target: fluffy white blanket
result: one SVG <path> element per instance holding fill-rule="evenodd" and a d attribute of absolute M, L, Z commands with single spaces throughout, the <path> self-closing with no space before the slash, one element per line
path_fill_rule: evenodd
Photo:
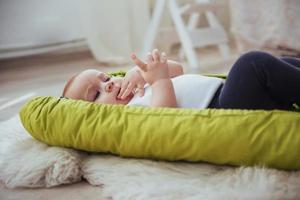
<path fill-rule="evenodd" d="M 134 159 L 126 159 L 114 156 L 97 154 L 90 154 L 68 149 L 56 147 L 52 147 L 34 140 L 24 129 L 20 121 L 18 115 L 6 121 L 0 123 L 0 180 L 4 182 L 9 188 L 20 187 L 50 187 L 77 182 L 86 179 L 90 184 L 103 186 L 105 194 L 115 199 L 201 199 L 300 199 L 300 171 L 292 172 L 281 171 L 273 169 L 269 169 L 245 167 L 237 168 L 211 165 L 202 163 L 170 162 L 161 162 L 148 160 Z"/>

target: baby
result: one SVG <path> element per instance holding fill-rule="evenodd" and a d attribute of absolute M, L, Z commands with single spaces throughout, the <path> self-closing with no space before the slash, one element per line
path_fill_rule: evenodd
<path fill-rule="evenodd" d="M 261 109 L 270 110 L 275 109 L 294 110 L 296 105 L 300 106 L 300 60 L 294 58 L 284 57 L 278 58 L 265 52 L 256 51 L 245 53 L 239 57 L 229 71 L 226 82 L 219 78 L 188 74 L 183 74 L 182 66 L 176 62 L 168 60 L 165 53 L 161 53 L 156 49 L 147 55 L 146 63 L 142 61 L 134 54 L 130 57 L 137 66 L 128 71 L 124 78 L 110 78 L 106 74 L 96 70 L 86 70 L 71 78 L 67 83 L 63 92 L 63 96 L 74 99 L 79 99 L 91 102 L 110 104 L 122 104 L 130 106 L 165 107 L 194 108 L 200 109 L 209 108 L 240 109 Z"/>
<path fill-rule="evenodd" d="M 134 105 L 154 107 L 180 107 L 203 108 L 207 107 L 218 87 L 222 84 L 222 80 L 217 78 L 206 77 L 198 75 L 183 75 L 183 68 L 178 62 L 167 60 L 166 53 L 160 53 L 156 48 L 150 53 L 148 53 L 146 62 L 141 61 L 135 54 L 131 55 L 132 60 L 137 66 L 128 71 L 124 77 L 110 77 L 106 74 L 97 70 L 92 69 L 86 70 L 71 78 L 67 83 L 63 92 L 63 96 L 73 99 L 78 99 L 96 103 L 113 104 Z"/>

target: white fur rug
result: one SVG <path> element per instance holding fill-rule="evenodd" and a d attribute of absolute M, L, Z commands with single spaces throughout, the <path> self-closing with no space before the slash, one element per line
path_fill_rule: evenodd
<path fill-rule="evenodd" d="M 294 172 L 289 172 L 272 169 L 268 169 L 245 167 L 236 168 L 197 163 L 197 164 L 180 162 L 176 163 L 133 159 L 125 159 L 114 156 L 96 154 L 90 155 L 73 150 L 62 148 L 48 146 L 33 139 L 26 132 L 22 126 L 18 116 L 16 116 L 6 121 L 0 123 L 0 180 L 4 182 L 6 186 L 11 188 L 18 187 L 49 187 L 72 183 L 80 181 L 84 178 L 92 185 L 99 185 L 104 189 L 105 195 L 110 196 L 114 199 L 162 199 L 166 200 L 171 199 L 263 199 L 300 199 L 300 171 Z"/>

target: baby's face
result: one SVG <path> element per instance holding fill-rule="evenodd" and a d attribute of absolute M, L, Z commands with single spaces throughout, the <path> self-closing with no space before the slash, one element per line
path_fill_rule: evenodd
<path fill-rule="evenodd" d="M 133 94 L 129 95 L 126 99 L 122 100 L 116 97 L 120 91 L 123 78 L 117 77 L 110 78 L 107 74 L 94 69 L 90 69 L 82 72 L 74 79 L 71 85 L 66 92 L 64 96 L 73 99 L 79 99 L 91 102 L 109 104 L 126 104 L 133 98 Z"/>

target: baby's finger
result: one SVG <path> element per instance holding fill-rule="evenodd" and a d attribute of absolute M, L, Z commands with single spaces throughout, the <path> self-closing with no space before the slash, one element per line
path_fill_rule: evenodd
<path fill-rule="evenodd" d="M 121 97 L 121 99 L 125 99 L 131 92 L 132 94 L 133 88 L 134 90 L 135 85 L 131 83 L 129 83 L 128 86 L 125 91 Z"/>
<path fill-rule="evenodd" d="M 121 97 L 127 88 L 129 83 L 128 81 L 123 81 L 121 87 L 120 91 L 118 95 L 118 98 L 122 98 Z"/>
<path fill-rule="evenodd" d="M 162 63 L 166 63 L 167 61 L 167 56 L 165 52 L 162 52 L 160 60 Z"/>
<path fill-rule="evenodd" d="M 144 88 L 139 88 L 139 92 L 138 90 L 139 94 L 140 97 L 144 96 L 145 90 Z"/>
<path fill-rule="evenodd" d="M 146 64 L 138 58 L 137 57 L 135 54 L 132 54 L 131 57 L 134 63 L 140 68 L 144 71 L 148 71 L 146 69 L 147 65 L 148 64 Z"/>
<path fill-rule="evenodd" d="M 153 55 L 154 62 L 159 62 L 160 58 L 159 51 L 156 49 L 155 48 L 152 52 L 152 57 Z"/>
<path fill-rule="evenodd" d="M 121 89 L 118 95 L 118 98 L 121 98 L 122 94 L 123 95 L 129 84 L 129 81 L 123 81 L 121 87 Z"/>
<path fill-rule="evenodd" d="M 140 83 L 137 85 L 138 92 L 140 97 L 144 96 L 144 90 L 145 92 L 144 85 L 146 84 Z"/>
<path fill-rule="evenodd" d="M 151 63 L 155 60 L 154 59 L 152 55 L 151 52 L 148 52 L 147 57 L 147 63 Z"/>

